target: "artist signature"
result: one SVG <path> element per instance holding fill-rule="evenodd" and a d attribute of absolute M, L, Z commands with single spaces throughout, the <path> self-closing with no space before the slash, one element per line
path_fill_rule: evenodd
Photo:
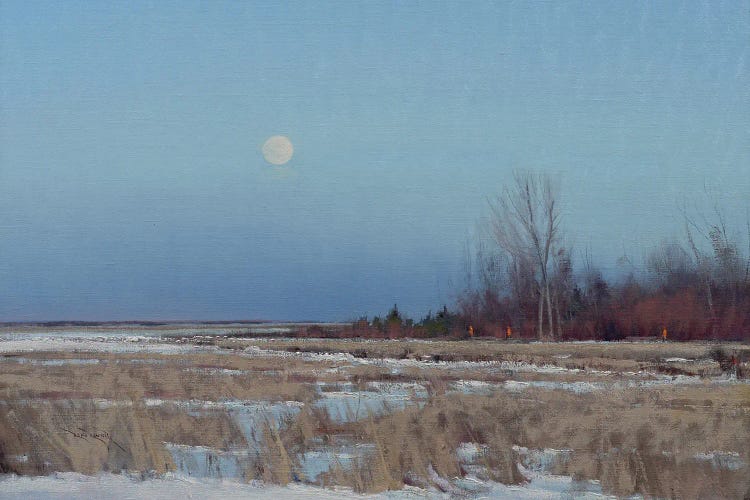
<path fill-rule="evenodd" d="M 109 432 L 103 431 L 98 431 L 92 432 L 86 431 L 82 429 L 78 431 L 73 431 L 66 429 L 62 429 L 77 438 L 84 438 L 107 439 L 111 439 Z"/>
<path fill-rule="evenodd" d="M 60 429 L 76 438 L 83 439 L 87 441 L 90 439 L 94 439 L 99 441 L 106 445 L 108 449 L 113 444 L 115 445 L 123 451 L 129 454 L 129 452 L 112 438 L 109 432 L 99 430 L 91 431 L 81 428 L 76 428 L 72 430 L 65 428 Z"/>

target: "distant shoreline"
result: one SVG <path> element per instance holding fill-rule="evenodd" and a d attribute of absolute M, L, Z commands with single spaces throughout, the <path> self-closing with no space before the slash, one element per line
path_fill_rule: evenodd
<path fill-rule="evenodd" d="M 288 325 L 340 324 L 346 322 L 304 321 L 292 321 L 256 319 L 258 320 L 134 320 L 112 321 L 85 321 L 71 320 L 49 321 L 20 321 L 0 322 L 0 327 L 13 327 L 20 326 L 43 327 L 63 327 L 67 326 L 78 327 L 135 326 L 143 326 L 147 327 L 160 326 L 179 326 L 194 325 L 198 326 L 229 325 L 258 325 L 265 324 Z"/>
<path fill-rule="evenodd" d="M 278 334 L 281 332 L 270 332 L 264 330 L 284 330 L 284 333 L 293 334 L 295 330 L 302 330 L 312 328 L 331 330 L 338 330 L 345 327 L 348 323 L 320 322 L 301 322 L 258 320 L 235 320 L 201 321 L 182 320 L 178 321 L 132 321 L 57 321 L 35 322 L 0 322 L 0 335 L 11 333 L 40 333 L 52 331 L 77 331 L 104 332 L 108 331 L 153 332 L 179 332 L 183 330 L 203 331 L 210 332 L 214 330 L 225 330 L 225 334 L 233 336 L 255 336 L 262 337 L 274 333 Z"/>

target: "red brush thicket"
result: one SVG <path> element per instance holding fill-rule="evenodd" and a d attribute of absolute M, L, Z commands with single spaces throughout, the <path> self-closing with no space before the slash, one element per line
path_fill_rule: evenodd
<path fill-rule="evenodd" d="M 403 317 L 396 306 L 384 317 L 362 318 L 348 327 L 325 333 L 329 336 L 373 338 L 455 338 L 484 337 L 507 338 L 510 329 L 511 339 L 576 340 L 620 340 L 628 338 L 662 338 L 665 332 L 668 340 L 750 340 L 750 258 L 740 253 L 735 246 L 728 243 L 712 253 L 695 252 L 693 257 L 677 243 L 668 243 L 654 250 L 647 257 L 645 266 L 638 274 L 609 281 L 588 264 L 582 272 L 574 273 L 569 251 L 556 252 L 543 289 L 533 265 L 499 253 L 489 258 L 486 251 L 476 259 L 474 266 L 480 276 L 458 298 L 453 312 L 445 307 L 437 314 L 430 313 L 417 322 Z"/>
<path fill-rule="evenodd" d="M 476 255 L 468 259 L 466 288 L 458 297 L 454 312 L 445 307 L 436 316 L 431 313 L 418 322 L 404 318 L 396 306 L 383 318 L 361 319 L 349 327 L 335 331 L 332 335 L 379 338 L 488 337 L 556 340 L 592 339 L 603 340 L 656 337 L 671 340 L 750 340 L 750 220 L 747 221 L 747 246 L 728 229 L 723 214 L 715 207 L 712 215 L 692 218 L 683 209 L 684 241 L 669 241 L 650 251 L 639 269 L 626 259 L 632 267 L 630 275 L 607 279 L 592 264 L 588 253 L 580 270 L 574 264 L 572 251 L 564 246 L 559 197 L 555 182 L 545 175 L 517 172 L 514 179 L 490 205 L 491 213 L 478 242 Z"/>
<path fill-rule="evenodd" d="M 549 301 L 544 299 L 552 314 L 544 316 L 543 335 L 539 336 L 538 307 L 541 289 L 532 272 L 526 280 L 513 278 L 518 269 L 506 255 L 506 275 L 493 283 L 480 280 L 478 286 L 463 293 L 458 302 L 458 310 L 462 319 L 480 326 L 480 330 L 497 337 L 505 326 L 511 326 L 519 337 L 565 340 L 618 340 L 628 338 L 662 337 L 665 332 L 668 340 L 750 340 L 750 256 L 742 255 L 733 244 L 726 242 L 711 253 L 696 251 L 693 257 L 677 243 L 665 244 L 649 253 L 640 280 L 632 275 L 609 282 L 589 265 L 579 276 L 574 274 L 568 260 L 562 275 L 555 267 L 549 274 Z M 480 269 L 483 259 L 477 259 Z"/>
<path fill-rule="evenodd" d="M 750 340 L 750 220 L 747 221 L 747 247 L 729 230 L 724 216 L 715 202 L 712 215 L 692 217 L 683 209 L 684 240 L 666 242 L 649 252 L 641 269 L 632 269 L 629 276 L 608 280 L 591 265 L 591 257 L 586 253 L 582 270 L 575 269 L 571 251 L 565 247 L 558 192 L 549 176 L 522 172 L 515 175 L 514 180 L 490 206 L 489 231 L 479 238 L 476 256 L 467 263 L 467 287 L 456 305 L 463 322 L 479 325 L 480 331 L 496 336 L 503 328 L 512 327 L 518 336 L 545 339 L 591 339 L 614 340 L 632 337 L 658 337 L 677 340 L 712 339 Z"/>

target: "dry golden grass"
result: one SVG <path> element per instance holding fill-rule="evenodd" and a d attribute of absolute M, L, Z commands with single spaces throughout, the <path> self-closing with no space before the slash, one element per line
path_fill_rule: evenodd
<path fill-rule="evenodd" d="M 434 397 L 423 409 L 411 408 L 376 419 L 367 419 L 342 426 L 331 425 L 323 415 L 303 414 L 299 425 L 328 433 L 338 433 L 376 444 L 377 453 L 362 470 L 335 473 L 337 484 L 344 484 L 358 491 L 380 491 L 397 487 L 416 478 L 429 485 L 429 466 L 444 478 L 461 476 L 463 471 L 455 451 L 461 442 L 485 444 L 486 450 L 480 461 L 486 471 L 485 478 L 507 483 L 518 483 L 524 480 L 515 465 L 518 459 L 512 447 L 518 445 L 533 449 L 551 448 L 572 450 L 572 460 L 559 466 L 554 472 L 579 478 L 599 480 L 606 492 L 620 496 L 637 494 L 670 498 L 743 498 L 750 485 L 747 466 L 737 470 L 714 469 L 711 464 L 694 459 L 697 454 L 719 450 L 738 453 L 747 465 L 750 448 L 750 399 L 747 386 L 732 386 L 716 390 L 701 387 L 655 389 L 648 392 L 629 390 L 603 395 L 577 395 L 561 391 L 532 390 L 522 395 L 499 393 L 487 396 L 453 394 Z M 296 438 L 296 448 L 301 450 L 312 436 L 293 426 L 288 431 L 289 439 Z"/>
<path fill-rule="evenodd" d="M 307 381 L 315 380 L 315 374 L 321 367 L 305 363 L 292 363 L 280 371 L 278 361 L 262 360 L 250 369 L 251 360 L 237 357 L 233 360 L 206 356 L 161 358 L 157 357 L 144 358 L 154 361 L 163 361 L 165 364 L 128 363 L 130 358 L 124 358 L 119 362 L 110 355 L 98 364 L 82 365 L 69 364 L 48 366 L 25 363 L 0 363 L 0 395 L 12 391 L 24 398 L 63 399 L 84 399 L 101 398 L 113 400 L 138 400 L 146 398 L 215 400 L 226 399 L 292 400 L 309 401 L 313 394 Z M 237 371 L 227 373 L 224 369 Z"/>
<path fill-rule="evenodd" d="M 223 351 L 185 354 L 24 353 L 20 356 L 36 362 L 0 361 L 0 470 L 32 475 L 71 470 L 91 474 L 104 470 L 167 471 L 176 467 L 163 442 L 222 449 L 248 446 L 231 415 L 217 411 L 195 413 L 168 402 L 174 400 L 298 401 L 304 404 L 301 412 L 286 425 L 261 424 L 261 450 L 244 477 L 282 484 L 302 478 L 300 455 L 338 439 L 372 445 L 373 452 L 356 460 L 351 466 L 336 465 L 317 479 L 320 484 L 347 486 L 359 492 L 383 491 L 411 484 L 444 488 L 443 480 L 467 474 L 455 451 L 461 443 L 479 443 L 485 450 L 477 460 L 483 479 L 515 484 L 525 481 L 516 464 L 524 458 L 512 447 L 571 449 L 570 461 L 554 464 L 554 473 L 601 481 L 604 491 L 620 496 L 635 494 L 668 498 L 743 498 L 750 490 L 750 384 L 693 380 L 693 385 L 626 386 L 615 382 L 653 379 L 664 374 L 684 374 L 711 377 L 721 373 L 718 363 L 664 362 L 665 358 L 706 359 L 714 345 L 661 343 L 645 344 L 526 344 L 479 340 L 470 342 L 273 340 L 217 340 Z M 429 395 L 423 405 L 351 422 L 334 421 L 323 408 L 312 405 L 318 395 L 317 382 L 352 382 L 356 390 L 367 389 L 372 381 L 420 382 Z M 464 361 L 507 361 L 572 369 L 548 372 L 507 370 L 492 364 L 444 364 L 425 363 L 381 364 L 303 355 L 307 352 L 347 352 L 367 360 L 375 358 Z M 606 382 L 610 389 L 581 394 L 529 387 L 514 393 L 501 388 L 506 380 L 566 382 L 581 381 Z M 695 456 L 715 451 L 736 452 L 745 465 L 735 470 L 717 467 Z M 485 394 L 461 394 L 451 386 L 457 379 L 500 383 Z M 99 359 L 97 364 L 42 364 L 50 359 Z M 266 356 L 249 346 L 283 352 Z M 168 401 L 156 407 L 146 406 L 148 398 Z M 750 346 L 724 346 L 747 355 Z M 103 441 L 88 435 L 97 431 L 108 433 Z M 27 461 L 9 459 L 27 453 Z"/>
<path fill-rule="evenodd" d="M 23 474 L 44 474 L 56 471 L 74 471 L 90 474 L 109 470 L 118 472 L 122 470 L 166 472 L 175 468 L 170 456 L 164 449 L 159 434 L 160 425 L 149 417 L 143 408 L 132 407 L 97 409 L 92 402 L 50 402 L 32 405 L 7 400 L 0 408 L 0 448 L 3 458 L 2 471 Z M 23 461 L 10 461 L 7 457 L 25 455 L 29 458 Z"/>
<path fill-rule="evenodd" d="M 347 353 L 359 358 L 370 358 L 413 359 L 435 361 L 520 361 L 537 364 L 549 364 L 571 368 L 583 368 L 618 371 L 636 371 L 645 367 L 657 365 L 669 358 L 704 359 L 710 358 L 710 351 L 718 347 L 730 352 L 737 352 L 743 359 L 750 357 L 750 345 L 737 343 L 675 343 L 671 342 L 563 343 L 526 343 L 479 339 L 468 341 L 375 340 L 303 339 L 221 339 L 216 341 L 216 345 L 229 349 L 240 349 L 252 346 L 268 350 L 287 352 L 336 353 Z"/>

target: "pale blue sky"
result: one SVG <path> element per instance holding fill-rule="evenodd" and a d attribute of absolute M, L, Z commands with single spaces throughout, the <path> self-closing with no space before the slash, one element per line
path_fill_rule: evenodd
<path fill-rule="evenodd" d="M 415 316 L 451 301 L 461 280 L 463 245 L 486 208 L 486 199 L 501 190 L 515 168 L 532 168 L 559 176 L 570 242 L 579 250 L 589 247 L 597 262 L 609 270 L 624 251 L 636 257 L 663 238 L 680 235 L 677 204 L 681 197 L 698 198 L 707 182 L 718 193 L 732 219 L 743 225 L 750 192 L 750 2 L 241 2 L 36 2 L 3 0 L 0 11 L 0 320 L 246 318 L 338 320 L 382 312 L 395 302 Z M 290 136 L 296 154 L 286 168 L 270 167 L 259 152 L 264 140 L 274 134 Z"/>

